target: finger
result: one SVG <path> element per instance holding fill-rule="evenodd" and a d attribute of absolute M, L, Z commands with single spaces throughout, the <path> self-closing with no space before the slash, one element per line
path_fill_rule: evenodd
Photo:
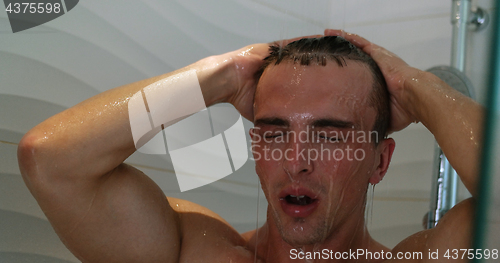
<path fill-rule="evenodd" d="M 292 42 L 305 38 L 317 38 L 325 36 L 323 35 L 308 35 L 310 36 L 305 36 L 288 39 L 285 39 L 276 41 L 269 43 L 270 45 L 285 46 Z"/>
<path fill-rule="evenodd" d="M 359 35 L 346 32 L 343 30 L 329 29 L 325 29 L 325 35 L 332 36 L 340 36 L 344 38 L 353 44 L 367 53 L 370 54 L 368 51 L 371 51 L 373 45 L 377 46 Z"/>
<path fill-rule="evenodd" d="M 324 35 L 327 36 L 339 36 L 343 37 L 343 36 L 348 33 L 343 30 L 335 29 L 325 29 L 324 31 Z"/>
<path fill-rule="evenodd" d="M 329 29 L 325 29 L 325 35 L 334 36 L 340 36 L 344 38 L 356 46 L 375 59 L 376 59 L 377 55 L 375 51 L 385 50 L 385 49 L 375 44 L 356 34 L 346 32 L 343 30 Z"/>
<path fill-rule="evenodd" d="M 375 44 L 356 34 L 348 33 L 343 30 L 331 29 L 325 29 L 324 32 L 326 36 L 341 36 L 356 46 L 361 49 L 375 60 L 379 66 L 379 67 L 383 67 L 383 64 L 388 64 L 401 65 L 408 65 L 396 55 L 384 48 Z"/>

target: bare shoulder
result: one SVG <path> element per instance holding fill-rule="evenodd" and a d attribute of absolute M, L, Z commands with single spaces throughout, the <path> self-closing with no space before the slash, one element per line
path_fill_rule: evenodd
<path fill-rule="evenodd" d="M 219 262 L 233 260 L 233 262 L 253 262 L 253 254 L 247 249 L 245 239 L 224 219 L 214 212 L 207 208 L 186 200 L 168 197 L 167 199 L 174 211 L 178 213 L 182 238 L 181 245 L 181 253 L 179 262 Z"/>
<path fill-rule="evenodd" d="M 393 259 L 387 262 L 400 262 L 395 258 L 399 252 L 402 255 L 411 255 L 412 259 L 404 259 L 401 261 L 408 262 L 468 262 L 466 257 L 462 260 L 462 253 L 458 253 L 458 258 L 453 259 L 454 255 L 454 249 L 460 251 L 460 249 L 468 249 L 472 247 L 472 228 L 474 216 L 475 202 L 472 197 L 461 202 L 446 213 L 435 228 L 419 232 L 407 238 L 398 244 L 392 251 Z"/>

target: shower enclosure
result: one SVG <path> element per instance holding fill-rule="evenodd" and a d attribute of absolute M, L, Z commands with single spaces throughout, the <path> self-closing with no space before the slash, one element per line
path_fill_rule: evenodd
<path fill-rule="evenodd" d="M 322 33 L 324 28 L 337 28 L 356 33 L 392 51 L 411 65 L 423 70 L 439 65 L 450 65 L 453 27 L 450 18 L 454 1 L 410 0 L 222 0 L 213 1 L 181 0 L 168 1 L 154 0 L 129 1 L 80 1 L 70 12 L 43 25 L 12 34 L 6 11 L 0 13 L 0 146 L 0 262 L 79 262 L 62 244 L 22 180 L 17 163 L 17 144 L 27 131 L 45 119 L 86 99 L 108 89 L 175 70 L 205 57 L 234 50 L 249 44 Z M 420 124 L 413 124 L 405 130 L 391 135 L 397 144 L 392 163 L 385 178 L 368 197 L 367 224 L 372 237 L 391 248 L 406 237 L 423 229 L 429 207 L 434 160 L 434 137 Z M 251 230 L 265 222 L 267 202 L 260 189 L 252 157 L 238 171 L 215 183 L 188 192 L 180 192 L 169 155 L 149 155 L 137 153 L 125 161 L 152 178 L 168 196 L 186 199 L 207 207 L 223 217 L 240 232 Z M 467 44 L 464 71 L 475 89 L 476 99 L 483 104 L 495 95 L 486 95 L 491 40 L 494 36 L 492 25 L 464 37 Z M 472 11 L 479 6 L 493 18 L 497 11 L 494 0 L 479 0 L 470 2 Z M 230 105 L 217 105 L 231 121 L 236 113 Z M 467 198 L 467 193 L 459 189 L 457 200 Z M 246 132 L 252 125 L 249 121 L 244 121 Z"/>

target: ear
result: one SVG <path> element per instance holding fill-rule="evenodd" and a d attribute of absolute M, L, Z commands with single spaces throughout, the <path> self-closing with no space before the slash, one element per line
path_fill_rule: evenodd
<path fill-rule="evenodd" d="M 257 145 L 261 140 L 262 139 L 259 133 L 259 131 L 260 127 L 254 127 L 249 130 L 249 134 L 251 139 L 251 143 L 252 151 L 253 153 L 253 149 L 254 145 Z"/>
<path fill-rule="evenodd" d="M 261 157 L 260 153 L 257 151 L 255 147 L 259 147 L 258 143 L 260 142 L 261 138 L 259 132 L 258 134 L 259 127 L 254 127 L 249 130 L 249 134 L 251 138 L 251 150 L 254 160 L 257 161 L 261 159 L 260 157 Z M 257 174 L 259 174 L 258 171 L 258 164 L 256 167 Z"/>
<path fill-rule="evenodd" d="M 249 133 L 252 143 L 256 140 L 259 135 L 257 133 L 258 127 L 254 127 L 250 129 L 249 128 Z"/>
<path fill-rule="evenodd" d="M 379 183 L 383 178 L 388 170 L 389 166 L 395 147 L 395 142 L 391 137 L 380 142 L 376 149 L 378 156 L 376 162 L 378 162 L 376 169 L 373 173 L 369 180 L 370 183 L 374 185 Z"/>

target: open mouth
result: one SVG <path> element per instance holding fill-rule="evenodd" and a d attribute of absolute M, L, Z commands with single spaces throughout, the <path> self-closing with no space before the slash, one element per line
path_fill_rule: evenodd
<path fill-rule="evenodd" d="M 280 192 L 279 197 L 280 195 L 279 201 L 283 212 L 289 216 L 295 218 L 305 218 L 311 215 L 316 209 L 320 203 L 319 193 L 316 194 L 307 188 L 303 187 L 288 187 Z"/>
<path fill-rule="evenodd" d="M 291 217 L 296 218 L 305 218 L 312 214 L 317 207 L 318 207 L 319 201 L 318 199 L 314 199 L 307 195 L 295 195 L 289 194 L 279 199 L 280 201 L 281 207 L 285 213 Z"/>
<path fill-rule="evenodd" d="M 283 199 L 289 204 L 302 206 L 312 204 L 315 200 L 306 195 L 294 196 L 296 195 L 288 195 Z"/>

